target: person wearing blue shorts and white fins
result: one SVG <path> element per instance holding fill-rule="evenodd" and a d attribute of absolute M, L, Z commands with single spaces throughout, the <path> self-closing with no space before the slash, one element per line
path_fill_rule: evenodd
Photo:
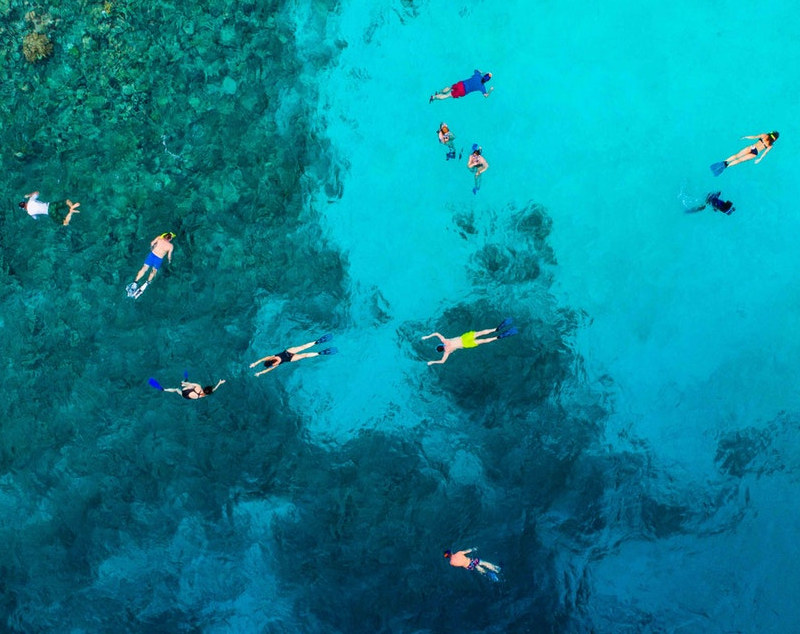
<path fill-rule="evenodd" d="M 160 267 L 165 256 L 171 264 L 171 257 L 173 250 L 172 239 L 177 235 L 171 232 L 167 232 L 156 237 L 151 243 L 151 251 L 137 275 L 133 283 L 129 289 L 129 293 L 144 289 L 154 278 Z M 139 289 L 135 286 L 147 271 L 149 267 L 151 270 L 150 274 L 144 285 Z"/>

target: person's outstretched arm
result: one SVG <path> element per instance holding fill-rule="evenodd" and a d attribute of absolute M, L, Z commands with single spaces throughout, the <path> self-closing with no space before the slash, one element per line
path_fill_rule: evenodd
<path fill-rule="evenodd" d="M 494 87 L 490 87 L 488 91 L 487 92 L 483 94 L 484 98 L 488 98 L 493 90 L 494 90 Z"/>
<path fill-rule="evenodd" d="M 767 155 L 772 148 L 774 146 L 770 145 L 760 154 L 760 156 L 759 157 L 755 159 L 754 163 L 757 164 Z"/>
<path fill-rule="evenodd" d="M 219 380 L 215 387 L 213 388 L 212 392 L 217 390 L 222 384 L 226 383 L 226 380 Z"/>
<path fill-rule="evenodd" d="M 760 139 L 761 137 L 761 135 L 747 135 L 749 136 L 745 136 L 739 137 L 742 139 Z"/>
<path fill-rule="evenodd" d="M 249 367 L 252 368 L 264 362 L 268 359 L 272 357 L 274 355 L 268 355 L 263 358 L 258 360 L 255 362 L 251 363 Z"/>
<path fill-rule="evenodd" d="M 445 351 L 441 359 L 437 361 L 429 361 L 427 364 L 428 366 L 436 364 L 441 364 L 445 363 L 448 358 L 450 354 L 450 351 Z"/>
<path fill-rule="evenodd" d="M 421 337 L 422 340 L 425 340 L 435 336 L 439 338 L 442 343 L 445 343 L 445 339 L 440 333 L 436 332 L 435 332 L 428 335 Z"/>
<path fill-rule="evenodd" d="M 261 371 L 254 374 L 256 375 L 253 375 L 257 377 L 263 374 L 267 373 L 271 371 L 277 367 L 277 365 L 273 365 Z"/>

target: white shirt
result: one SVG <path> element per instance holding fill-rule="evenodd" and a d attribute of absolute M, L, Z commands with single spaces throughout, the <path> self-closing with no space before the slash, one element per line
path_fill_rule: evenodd
<path fill-rule="evenodd" d="M 32 216 L 44 215 L 48 214 L 49 207 L 49 203 L 40 201 L 38 199 L 38 195 L 33 195 L 28 200 L 26 207 L 27 213 Z"/>

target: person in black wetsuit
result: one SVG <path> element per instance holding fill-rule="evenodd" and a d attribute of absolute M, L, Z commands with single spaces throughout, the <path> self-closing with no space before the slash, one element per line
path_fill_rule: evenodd
<path fill-rule="evenodd" d="M 335 354 L 338 349 L 331 347 L 318 352 L 302 352 L 305 350 L 317 344 L 326 342 L 332 339 L 332 335 L 326 334 L 316 340 L 297 347 L 290 347 L 279 353 L 267 356 L 253 363 L 248 367 L 253 368 L 259 364 L 263 363 L 266 369 L 257 372 L 254 376 L 259 376 L 272 370 L 285 362 L 294 362 L 302 359 L 325 355 Z"/>
<path fill-rule="evenodd" d="M 719 211 L 727 215 L 731 215 L 735 209 L 731 201 L 724 201 L 720 198 L 721 192 L 717 192 L 713 193 L 709 193 L 707 196 L 704 204 L 695 208 L 687 210 L 689 213 L 701 211 L 709 205 L 716 211 Z"/>

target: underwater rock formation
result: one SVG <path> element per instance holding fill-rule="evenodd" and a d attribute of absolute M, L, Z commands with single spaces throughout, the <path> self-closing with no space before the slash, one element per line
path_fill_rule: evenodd
<path fill-rule="evenodd" d="M 35 63 L 49 57 L 53 52 L 53 44 L 47 35 L 41 33 L 31 32 L 26 35 L 23 41 L 23 54 L 28 62 Z"/>

